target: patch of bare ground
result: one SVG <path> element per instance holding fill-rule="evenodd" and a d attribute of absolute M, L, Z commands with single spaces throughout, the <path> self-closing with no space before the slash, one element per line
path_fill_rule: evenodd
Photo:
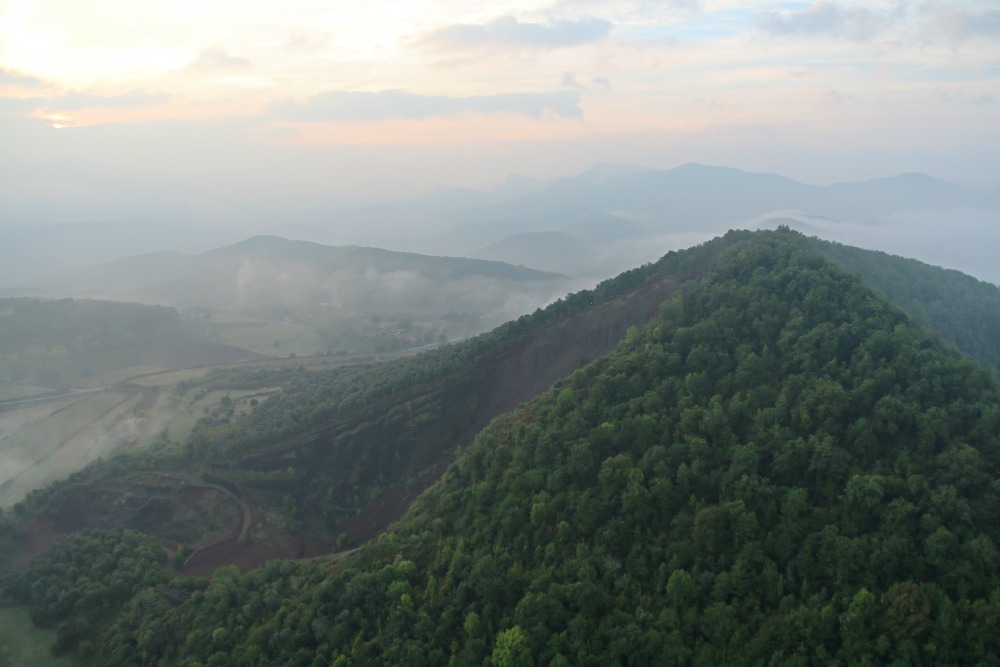
<path fill-rule="evenodd" d="M 37 556 L 46 550 L 65 533 L 57 531 L 51 523 L 42 519 L 33 519 L 23 526 L 18 532 L 18 548 L 11 558 L 0 564 L 0 574 L 19 571 L 25 567 Z"/>

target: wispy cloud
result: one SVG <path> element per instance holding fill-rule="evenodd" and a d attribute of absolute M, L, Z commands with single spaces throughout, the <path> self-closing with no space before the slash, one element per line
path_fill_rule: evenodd
<path fill-rule="evenodd" d="M 560 20 L 549 23 L 538 23 L 522 22 L 512 16 L 504 16 L 484 24 L 454 24 L 441 27 L 431 31 L 417 40 L 418 46 L 440 49 L 521 48 L 548 49 L 577 46 L 606 39 L 613 25 L 606 20 L 590 17 L 577 20 Z"/>
<path fill-rule="evenodd" d="M 560 84 L 564 86 L 580 89 L 585 87 L 576 80 L 575 72 L 565 72 L 561 79 Z"/>
<path fill-rule="evenodd" d="M 168 100 L 168 96 L 160 93 L 150 93 L 140 90 L 133 90 L 122 94 L 109 96 L 97 95 L 85 92 L 72 91 L 56 97 L 43 100 L 43 104 L 49 109 L 67 111 L 96 107 L 105 108 L 140 108 L 162 103 Z"/>
<path fill-rule="evenodd" d="M 575 118 L 583 115 L 579 105 L 580 94 L 575 91 L 559 91 L 544 93 L 512 93 L 463 97 L 454 97 L 439 95 L 421 95 L 402 90 L 387 90 L 378 92 L 344 91 L 331 91 L 318 94 L 305 101 L 285 100 L 272 104 L 268 110 L 276 118 L 293 121 L 376 121 L 388 119 L 420 119 L 455 115 L 463 112 L 484 114 L 501 113 L 514 113 L 539 118 L 546 110 L 562 117 Z"/>
<path fill-rule="evenodd" d="M 192 62 L 188 65 L 187 69 L 195 71 L 206 71 L 228 69 L 242 69 L 250 66 L 250 60 L 246 58 L 242 57 L 233 56 L 218 48 L 209 48 L 200 50 Z"/>
<path fill-rule="evenodd" d="M 673 13 L 696 15 L 702 12 L 701 2 L 698 0 L 641 0 L 639 4 L 640 11 L 646 14 L 657 12 L 667 11 Z"/>
<path fill-rule="evenodd" d="M 848 39 L 854 41 L 866 41 L 875 37 L 890 24 L 887 18 L 862 7 L 846 7 L 839 3 L 821 0 L 806 8 L 789 12 L 769 11 L 758 16 L 758 26 L 771 35 L 808 37 L 822 35 Z"/>
<path fill-rule="evenodd" d="M 561 85 L 574 88 L 585 91 L 589 89 L 586 85 L 582 84 L 577 78 L 575 72 L 565 72 L 562 77 L 561 81 Z M 611 82 L 607 77 L 599 76 L 590 76 L 590 84 L 598 87 L 606 91 L 611 91 Z"/>
<path fill-rule="evenodd" d="M 923 35 L 926 41 L 945 41 L 956 45 L 977 37 L 1000 37 L 1000 9 L 991 9 L 977 12 L 969 11 L 949 3 L 927 3 L 921 8 L 926 20 Z"/>

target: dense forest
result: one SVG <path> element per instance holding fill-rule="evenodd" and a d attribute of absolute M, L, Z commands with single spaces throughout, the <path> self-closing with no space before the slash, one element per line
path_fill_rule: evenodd
<path fill-rule="evenodd" d="M 244 575 L 225 567 L 208 583 L 167 574 L 163 549 L 153 540 L 128 531 L 87 531 L 68 538 L 3 583 L 4 599 L 30 607 L 35 623 L 57 629 L 57 648 L 92 664 L 281 665 L 400 664 L 584 665 L 625 664 L 994 664 L 1000 654 L 1000 494 L 1000 382 L 807 246 L 798 235 L 781 232 L 737 234 L 665 259 L 677 274 L 691 274 L 647 326 L 633 328 L 613 353 L 591 362 L 535 399 L 490 424 L 394 528 L 353 554 L 314 563 L 275 562 Z M 460 364 L 482 341 L 412 361 L 411 372 L 367 385 L 372 393 L 391 393 L 427 380 L 421 363 Z M 576 296 L 491 334 L 510 337 L 602 296 Z M 226 433 L 234 438 L 294 396 L 287 396 Z M 622 292 L 660 270 L 652 264 L 620 278 Z M 343 372 L 348 383 L 361 381 L 353 370 Z"/>

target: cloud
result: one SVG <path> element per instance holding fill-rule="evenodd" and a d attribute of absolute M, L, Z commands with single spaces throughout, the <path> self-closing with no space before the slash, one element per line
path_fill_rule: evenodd
<path fill-rule="evenodd" d="M 317 31 L 303 31 L 302 30 L 292 32 L 288 34 L 283 47 L 286 51 L 295 53 L 310 54 L 319 53 L 327 49 L 334 38 L 333 34 Z"/>
<path fill-rule="evenodd" d="M 7 84 L 12 84 L 22 86 L 28 88 L 35 88 L 43 86 L 45 82 L 39 78 L 29 75 L 24 74 L 11 70 L 0 68 L 0 85 Z"/>
<path fill-rule="evenodd" d="M 218 48 L 208 48 L 200 50 L 195 58 L 187 67 L 188 70 L 207 71 L 226 69 L 236 69 L 245 68 L 250 66 L 250 60 L 246 58 L 233 56 Z"/>
<path fill-rule="evenodd" d="M 39 106 L 39 98 L 34 98 L 0 97 L 0 120 L 5 120 L 9 117 L 20 117 L 30 112 Z M 9 130 L 9 127 L 3 127 L 2 130 Z"/>
<path fill-rule="evenodd" d="M 522 22 L 511 16 L 504 16 L 485 24 L 454 24 L 435 29 L 422 37 L 416 42 L 420 46 L 443 49 L 475 49 L 495 47 L 503 48 L 507 47 L 548 49 L 574 46 L 600 41 L 607 37 L 612 27 L 611 23 L 601 19 L 590 17 L 575 21 L 561 20 L 546 24 Z"/>
<path fill-rule="evenodd" d="M 167 95 L 160 93 L 149 93 L 139 90 L 133 90 L 122 94 L 111 96 L 101 96 L 83 92 L 72 91 L 54 98 L 49 98 L 43 102 L 46 107 L 50 109 L 67 111 L 93 107 L 112 108 L 136 108 L 150 106 L 164 102 L 168 99 Z"/>
<path fill-rule="evenodd" d="M 777 36 L 806 37 L 825 36 L 863 42 L 892 33 L 903 43 L 926 44 L 946 43 L 956 47 L 976 38 L 993 39 L 1000 37 L 1000 9 L 989 9 L 976 11 L 957 2 L 923 2 L 911 7 L 907 2 L 896 3 L 895 8 L 881 13 L 861 7 L 846 7 L 844 3 L 828 0 L 819 0 L 801 10 L 760 12 L 757 16 L 756 26 L 766 33 Z"/>
<path fill-rule="evenodd" d="M 685 13 L 695 15 L 701 14 L 703 12 L 700 0 L 669 0 L 666 2 L 659 2 L 655 0 L 651 4 L 654 6 L 662 5 L 681 13 Z"/>
<path fill-rule="evenodd" d="M 798 11 L 784 12 L 771 11 L 762 13 L 758 18 L 758 26 L 766 32 L 778 36 L 809 36 L 826 35 L 844 38 L 854 41 L 867 41 L 873 38 L 887 26 L 888 22 L 886 18 L 861 7 L 846 8 L 837 3 L 820 0 L 809 7 Z"/>
<path fill-rule="evenodd" d="M 578 81 L 575 72 L 565 72 L 562 77 L 561 82 L 562 86 L 570 87 L 585 91 L 589 88 Z M 611 91 L 611 82 L 607 77 L 597 76 L 590 77 L 590 83 L 607 91 Z"/>
<path fill-rule="evenodd" d="M 970 39 L 982 36 L 991 37 L 1000 36 L 1000 10 L 993 9 L 976 13 L 971 13 L 953 5 L 942 3 L 923 5 L 923 12 L 926 16 L 924 34 L 926 40 L 931 41 L 943 40 L 956 44 L 962 43 Z"/>
<path fill-rule="evenodd" d="M 698 15 L 702 13 L 702 8 L 700 0 L 644 0 L 638 3 L 640 10 L 646 13 L 651 13 L 655 11 L 661 12 L 666 11 L 677 14 Z"/>
<path fill-rule="evenodd" d="M 298 121 L 377 121 L 391 118 L 404 119 L 422 119 L 459 114 L 465 112 L 485 114 L 500 113 L 515 113 L 537 118 L 547 110 L 561 117 L 575 118 L 583 116 L 579 104 L 580 94 L 575 91 L 558 91 L 547 93 L 516 93 L 463 97 L 453 97 L 438 95 L 420 95 L 401 90 L 386 90 L 381 92 L 331 91 L 318 94 L 303 102 L 287 100 L 272 104 L 269 110 L 271 114 L 283 120 Z"/>
<path fill-rule="evenodd" d="M 677 38 L 668 34 L 663 34 L 656 37 L 649 37 L 629 39 L 622 44 L 637 51 L 643 51 L 659 49 L 674 49 L 680 44 Z"/>

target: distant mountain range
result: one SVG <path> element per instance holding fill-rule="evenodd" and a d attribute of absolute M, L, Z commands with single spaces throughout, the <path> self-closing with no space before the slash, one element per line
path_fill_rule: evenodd
<path fill-rule="evenodd" d="M 750 173 L 736 169 L 691 163 L 671 170 L 630 170 L 622 174 L 606 170 L 559 180 L 545 188 L 496 203 L 456 209 L 451 216 L 456 222 L 488 228 L 491 224 L 504 227 L 506 231 L 535 231 L 541 226 L 560 227 L 584 217 L 602 213 L 612 213 L 641 224 L 653 233 L 684 231 L 722 225 L 736 226 L 750 218 L 775 210 L 794 209 L 815 216 L 858 222 L 869 222 L 901 210 L 934 210 L 964 207 L 996 207 L 997 201 L 987 195 L 921 174 L 904 174 L 889 178 L 822 186 L 807 185 L 775 174 Z"/>
<path fill-rule="evenodd" d="M 796 229 L 851 244 L 911 256 L 1000 283 L 991 248 L 999 241 L 1000 190 L 980 191 L 920 174 L 902 174 L 885 178 L 821 186 L 804 184 L 780 175 L 692 163 L 665 170 L 629 164 L 599 164 L 577 175 L 544 182 L 513 175 L 490 189 L 440 188 L 416 197 L 318 214 L 322 223 L 279 219 L 267 228 L 271 233 L 336 245 L 353 244 L 426 254 L 493 259 L 597 280 L 733 228 L 773 227 L 771 219 L 788 218 Z M 38 229 L 0 226 L 0 288 L 27 285 L 45 274 L 148 251 L 218 247 L 260 231 L 233 228 L 195 229 L 181 221 L 169 228 L 120 221 L 67 223 Z M 160 256 L 147 268 L 154 273 L 161 262 L 174 261 Z"/>
<path fill-rule="evenodd" d="M 818 232 L 832 239 L 847 232 L 846 242 L 898 253 L 885 239 L 868 244 L 863 236 L 884 223 L 908 219 L 915 214 L 940 216 L 937 230 L 920 227 L 921 238 L 934 238 L 947 224 L 964 226 L 945 232 L 952 245 L 962 242 L 969 212 L 986 212 L 995 220 L 1000 204 L 999 193 L 978 191 L 921 174 L 902 174 L 892 177 L 822 186 L 809 185 L 778 175 L 691 163 L 667 171 L 631 165 L 598 165 L 578 175 L 521 188 L 525 191 L 502 198 L 496 188 L 475 194 L 467 190 L 440 191 L 400 202 L 396 208 L 386 205 L 354 209 L 335 217 L 335 222 L 356 225 L 371 231 L 370 239 L 378 245 L 429 252 L 487 257 L 579 275 L 606 276 L 633 264 L 653 260 L 665 251 L 689 245 L 729 228 L 755 228 L 771 218 L 793 215 L 796 219 L 824 220 L 831 229 Z M 941 261 L 932 253 L 914 253 L 912 244 L 903 252 L 931 262 Z M 967 244 L 974 256 L 982 243 Z M 937 240 L 926 243 L 933 248 L 941 245 Z"/>

